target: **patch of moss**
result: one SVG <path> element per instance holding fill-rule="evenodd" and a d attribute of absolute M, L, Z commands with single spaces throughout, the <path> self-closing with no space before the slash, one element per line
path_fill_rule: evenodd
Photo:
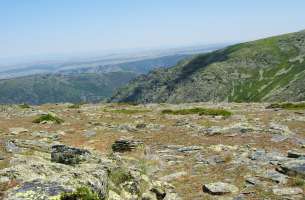
<path fill-rule="evenodd" d="M 45 114 L 47 115 L 43 115 L 38 118 L 34 120 L 33 119 L 33 123 L 40 123 L 44 121 L 51 121 L 57 123 L 55 124 L 60 124 L 64 122 L 65 121 L 57 117 L 50 114 Z"/>
<path fill-rule="evenodd" d="M 29 105 L 24 103 L 25 104 L 20 104 L 19 107 L 23 109 L 26 109 L 31 108 Z"/>
<path fill-rule="evenodd" d="M 162 111 L 162 114 L 182 115 L 196 114 L 203 115 L 220 116 L 228 117 L 232 115 L 233 114 L 229 111 L 222 109 L 217 109 L 199 108 L 190 108 L 192 109 L 187 109 L 175 110 L 167 109 Z"/>
<path fill-rule="evenodd" d="M 273 109 L 278 108 L 283 109 L 294 110 L 305 109 L 305 102 L 301 102 L 303 103 L 275 103 L 270 105 L 265 108 L 268 109 Z"/>
<path fill-rule="evenodd" d="M 83 186 L 78 188 L 77 189 L 75 192 L 68 193 L 65 193 L 61 195 L 60 200 L 100 200 L 100 199 L 97 193 L 93 191 L 89 188 L 85 186 Z"/>

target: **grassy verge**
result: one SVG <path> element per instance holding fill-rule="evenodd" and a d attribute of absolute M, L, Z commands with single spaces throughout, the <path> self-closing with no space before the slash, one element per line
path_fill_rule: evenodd
<path fill-rule="evenodd" d="M 229 111 L 222 109 L 217 109 L 199 108 L 193 108 L 189 109 L 185 109 L 175 110 L 167 109 L 162 111 L 162 114 L 182 115 L 196 114 L 203 115 L 217 116 L 221 116 L 228 117 L 232 115 L 233 114 Z"/>

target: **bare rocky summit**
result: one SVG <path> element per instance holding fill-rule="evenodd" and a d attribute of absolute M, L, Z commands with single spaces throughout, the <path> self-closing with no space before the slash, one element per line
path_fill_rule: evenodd
<path fill-rule="evenodd" d="M 0 198 L 13 200 L 84 199 L 84 194 L 88 199 L 121 200 L 177 200 L 226 199 L 230 200 L 257 199 L 305 199 L 305 108 L 290 109 L 270 107 L 268 103 L 191 103 L 178 105 L 168 104 L 150 104 L 140 105 L 118 104 L 87 104 L 76 106 L 68 104 L 49 104 L 24 108 L 16 105 L 0 105 L 0 136 L 1 140 L 0 163 Z M 47 113 L 52 113 L 53 118 L 46 118 L 40 123 L 34 123 L 40 117 Z M 61 118 L 61 123 L 47 121 Z"/>

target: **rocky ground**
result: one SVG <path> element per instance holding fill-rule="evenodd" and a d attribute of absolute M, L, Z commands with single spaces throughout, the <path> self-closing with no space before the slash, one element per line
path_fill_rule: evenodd
<path fill-rule="evenodd" d="M 132 105 L 116 104 L 101 104 L 74 106 L 65 104 L 34 106 L 29 108 L 17 106 L 0 106 L 0 134 L 1 138 L 0 167 L 0 181 L 1 199 L 60 199 L 61 193 L 74 191 L 79 187 L 88 187 L 102 199 L 122 200 L 129 199 L 157 200 L 184 199 L 188 200 L 211 199 L 305 199 L 305 110 L 266 109 L 267 104 L 222 104 L 198 103 L 173 105 L 165 104 Z M 161 114 L 161 110 L 168 109 L 195 108 L 193 107 L 222 108 L 234 113 L 229 117 L 197 115 L 198 114 L 182 115 Z M 40 116 L 47 114 L 63 119 L 62 123 L 51 122 L 46 120 L 39 123 L 32 122 Z"/>

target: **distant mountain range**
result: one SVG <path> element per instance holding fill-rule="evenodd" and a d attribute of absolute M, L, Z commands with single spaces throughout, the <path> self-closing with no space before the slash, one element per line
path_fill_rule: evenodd
<path fill-rule="evenodd" d="M 100 56 L 78 56 L 63 58 L 46 58 L 41 61 L 28 61 L 24 63 L 14 64 L 0 64 L 0 79 L 12 78 L 37 74 L 63 73 L 67 74 L 74 73 L 78 73 L 91 72 L 95 73 L 121 71 L 125 71 L 129 68 L 136 73 L 141 72 L 146 72 L 151 68 L 145 64 L 151 61 L 151 65 L 154 65 L 153 68 L 169 64 L 168 60 L 172 60 L 175 64 L 177 58 L 178 59 L 192 55 L 211 51 L 222 48 L 228 44 L 215 44 L 213 45 L 207 45 L 177 48 L 156 50 L 142 50 L 113 53 L 107 54 Z M 129 66 L 125 67 L 125 63 L 129 63 Z M 139 65 L 144 63 L 144 68 Z M 131 67 L 134 63 L 137 67 Z M 143 69 L 136 69 L 141 68 Z"/>
<path fill-rule="evenodd" d="M 109 100 L 112 102 L 132 102 L 141 103 L 164 102 L 173 103 L 211 101 L 248 102 L 273 101 L 305 101 L 305 30 L 300 32 L 282 35 L 250 42 L 235 45 L 209 53 L 203 54 L 182 62 L 171 68 L 155 70 L 146 75 L 139 76 L 128 84 L 117 91 Z"/>
<path fill-rule="evenodd" d="M 131 80 L 140 75 L 145 74 L 154 69 L 159 68 L 167 68 L 175 65 L 182 60 L 187 60 L 194 56 L 190 53 L 208 51 L 208 49 L 187 49 L 173 52 L 186 54 L 177 54 L 161 56 L 158 54 L 148 55 L 122 59 L 116 58 L 93 61 L 79 62 L 59 64 L 46 64 L 29 66 L 24 68 L 12 69 L 0 72 L 0 76 L 2 76 L 2 81 L 0 78 L 0 103 L 9 104 L 21 103 L 36 104 L 64 102 L 71 102 L 75 103 L 84 102 L 99 102 L 111 96 L 116 89 L 125 85 Z M 213 46 L 210 50 L 217 48 Z"/>

